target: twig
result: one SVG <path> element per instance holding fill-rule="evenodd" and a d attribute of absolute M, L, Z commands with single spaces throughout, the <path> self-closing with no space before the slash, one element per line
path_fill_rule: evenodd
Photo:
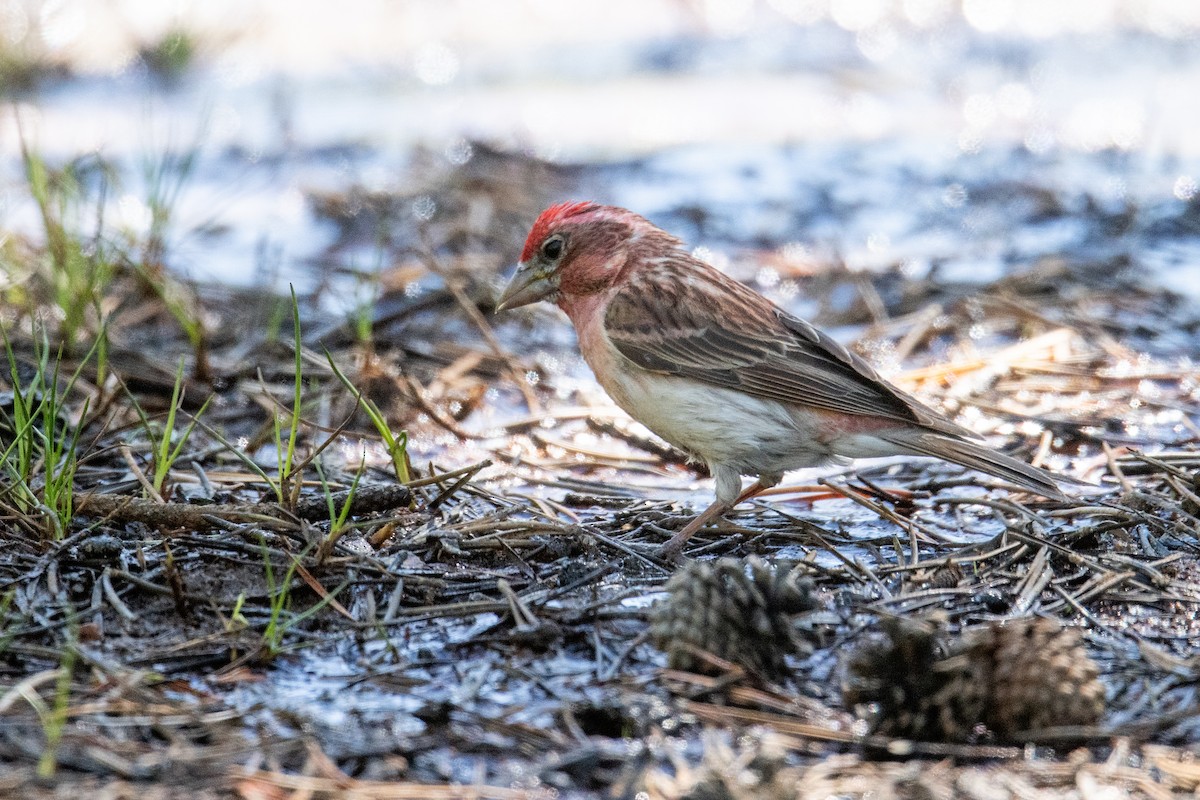
<path fill-rule="evenodd" d="M 122 522 L 139 522 L 160 527 L 199 530 L 209 530 L 219 526 L 214 520 L 236 523 L 256 522 L 293 525 L 296 519 L 315 521 L 328 519 L 329 509 L 325 495 L 302 497 L 291 512 L 278 503 L 257 503 L 196 505 L 185 503 L 161 503 L 121 495 L 91 494 L 80 497 L 77 511 L 80 515 L 105 517 Z M 382 484 L 375 486 L 360 486 L 351 498 L 349 491 L 336 493 L 332 497 L 335 504 L 351 503 L 350 513 L 354 516 L 408 506 L 412 495 L 408 487 L 396 484 Z"/>

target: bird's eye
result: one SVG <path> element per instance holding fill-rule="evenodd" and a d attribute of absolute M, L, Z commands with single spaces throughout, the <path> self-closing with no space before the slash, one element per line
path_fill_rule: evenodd
<path fill-rule="evenodd" d="M 546 240 L 541 248 L 541 252 L 544 257 L 549 260 L 556 260 L 562 255 L 565 245 L 563 238 L 559 236 L 555 236 Z"/>

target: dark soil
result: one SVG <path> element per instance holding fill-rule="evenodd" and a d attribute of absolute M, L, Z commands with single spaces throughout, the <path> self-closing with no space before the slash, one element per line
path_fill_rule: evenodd
<path fill-rule="evenodd" d="M 341 232 L 325 261 L 386 229 L 381 295 L 365 322 L 331 313 L 320 288 L 299 300 L 302 379 L 297 471 L 279 493 L 275 420 L 289 418 L 296 370 L 289 300 L 260 291 L 193 286 L 204 327 L 202 352 L 134 272 L 115 282 L 104 373 L 79 345 L 63 354 L 60 375 L 81 374 L 65 396 L 61 425 L 79 428 L 74 516 L 63 532 L 0 486 L 0 794 L 16 797 L 228 797 L 351 796 L 379 798 L 994 796 L 1172 796 L 1200 785 L 1200 479 L 1199 311 L 1190 299 L 1159 286 L 1122 245 L 1080 256 L 1011 265 L 1000 279 L 980 284 L 911 276 L 902 266 L 863 274 L 832 262 L 774 262 L 779 278 L 810 316 L 884 367 L 911 367 L 894 379 L 1008 450 L 1087 483 L 1068 504 L 1028 497 L 941 463 L 885 463 L 803 476 L 694 538 L 689 555 L 797 561 L 812 579 L 819 608 L 794 619 L 810 645 L 769 682 L 727 662 L 710 675 L 671 670 L 649 637 L 651 608 L 673 571 L 653 551 L 711 496 L 702 474 L 605 403 L 577 359 L 566 323 L 548 308 L 492 317 L 494 291 L 538 208 L 571 187 L 601 186 L 624 167 L 556 167 L 481 147 L 464 168 L 432 169 L 423 188 L 438 212 L 414 221 L 411 197 L 354 189 L 309 200 Z M 1027 732 L 1016 741 L 980 727 L 962 741 L 904 741 L 874 732 L 870 709 L 847 707 L 842 689 L 848 657 L 877 639 L 887 618 L 933 618 L 950 637 L 1000 619 L 1048 617 L 1080 630 L 1105 688 L 1105 711 L 1098 725 Z M 200 418 L 155 498 L 153 436 L 167 417 L 178 358 L 187 364 L 179 431 L 194 413 Z M 325 352 L 397 430 L 407 430 L 412 479 L 404 492 L 364 406 L 338 381 Z M 16 312 L 7 330 L 23 373 L 38 361 L 32 316 Z M 731 236 L 748 265 L 782 245 Z M 1157 235 L 1133 208 L 1118 237 Z M 1111 223 L 1083 206 L 1069 212 L 1096 231 Z M 336 537 L 334 521 L 350 491 L 356 499 Z M 994 186 L 1022 208 L 1032 192 Z"/>

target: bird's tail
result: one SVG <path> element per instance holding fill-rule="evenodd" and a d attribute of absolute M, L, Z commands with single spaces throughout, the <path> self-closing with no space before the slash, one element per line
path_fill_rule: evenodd
<path fill-rule="evenodd" d="M 912 429 L 901 429 L 876 434 L 879 438 L 886 439 L 898 447 L 914 455 L 935 457 L 1009 481 L 1025 489 L 1048 498 L 1059 500 L 1069 500 L 1059 487 L 1060 478 L 1043 470 L 1003 454 L 983 444 L 926 430 Z"/>

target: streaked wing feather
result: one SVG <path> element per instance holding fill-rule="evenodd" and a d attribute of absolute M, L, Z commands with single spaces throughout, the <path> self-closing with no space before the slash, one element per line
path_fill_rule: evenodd
<path fill-rule="evenodd" d="M 621 354 L 643 368 L 746 392 L 757 397 L 853 415 L 873 416 L 922 425 L 956 435 L 972 435 L 882 381 L 869 364 L 802 320 L 793 317 L 738 282 L 681 254 L 678 261 L 648 267 L 611 298 L 605 317 L 605 332 Z"/>

